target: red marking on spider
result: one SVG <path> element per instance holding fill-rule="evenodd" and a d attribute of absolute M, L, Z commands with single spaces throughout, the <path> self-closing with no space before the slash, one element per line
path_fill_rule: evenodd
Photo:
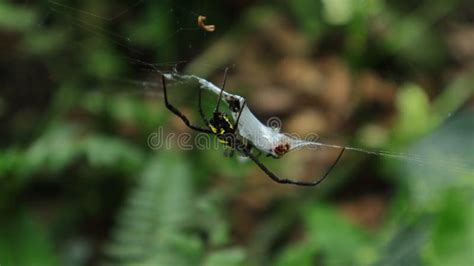
<path fill-rule="evenodd" d="M 287 143 L 283 143 L 285 144 L 281 144 L 275 147 L 273 150 L 274 153 L 279 156 L 282 156 L 287 153 L 290 149 L 290 145 Z"/>

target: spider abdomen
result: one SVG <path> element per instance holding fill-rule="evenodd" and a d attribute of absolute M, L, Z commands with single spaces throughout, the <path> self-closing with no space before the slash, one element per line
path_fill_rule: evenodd
<path fill-rule="evenodd" d="M 234 133 L 234 127 L 230 120 L 228 116 L 222 113 L 215 113 L 211 120 L 209 121 L 209 125 L 208 125 L 212 132 L 217 135 L 218 139 L 218 141 L 224 144 L 229 144 L 229 140 L 225 139 L 225 135 Z"/>

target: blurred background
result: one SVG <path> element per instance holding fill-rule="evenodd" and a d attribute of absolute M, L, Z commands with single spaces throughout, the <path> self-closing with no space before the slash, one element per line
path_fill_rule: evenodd
<path fill-rule="evenodd" d="M 59 1 L 0 1 L 0 212 L 0 265 L 419 265 L 474 265 L 474 128 L 473 103 L 474 69 L 474 4 L 468 0 L 394 1 L 388 0 L 200 1 Z M 276 115 L 283 120 L 283 132 L 301 134 L 317 133 L 323 142 L 412 154 L 408 161 L 348 151 L 327 180 L 317 187 L 306 188 L 276 184 L 251 163 L 223 157 L 223 150 L 180 150 L 173 139 L 168 147 L 150 148 L 149 139 L 152 134 L 192 133 L 164 107 L 160 77 L 156 70 L 166 71 L 176 66 L 181 73 L 195 74 L 221 85 L 225 67 L 230 68 L 226 89 L 247 98 L 251 110 L 263 121 Z M 318 178 L 331 163 L 337 152 L 299 151 L 281 159 L 265 161 L 288 178 Z M 170 84 L 173 102 L 197 122 L 196 84 Z M 206 23 L 216 25 L 216 32 L 204 32 L 195 24 L 198 15 L 208 16 Z M 216 96 L 206 95 L 206 106 L 211 109 Z"/>

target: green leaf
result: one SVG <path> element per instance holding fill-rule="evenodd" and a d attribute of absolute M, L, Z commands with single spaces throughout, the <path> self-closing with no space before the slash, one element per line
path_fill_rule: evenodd
<path fill-rule="evenodd" d="M 20 265 L 24 266 L 47 265 L 58 265 L 58 259 L 53 252 L 53 245 L 43 228 L 39 225 L 38 225 L 33 217 L 24 213 L 17 215 L 9 215 L 8 219 L 0 221 L 0 264 L 3 266 L 9 266 Z"/>
<path fill-rule="evenodd" d="M 37 14 L 31 9 L 12 5 L 8 3 L 2 2 L 0 5 L 0 28 L 17 31 L 25 31 L 34 26 L 37 18 Z"/>
<path fill-rule="evenodd" d="M 309 242 L 302 242 L 300 243 L 291 245 L 283 251 L 281 255 L 279 255 L 274 265 L 279 266 L 294 265 L 305 266 L 309 266 L 314 265 L 315 255 L 315 247 L 311 246 Z"/>
<path fill-rule="evenodd" d="M 143 160 L 143 154 L 136 148 L 119 139 L 103 136 L 92 136 L 85 139 L 81 144 L 81 148 L 91 166 L 112 167 L 121 167 L 125 169 L 135 169 L 140 166 Z"/>
<path fill-rule="evenodd" d="M 90 41 L 83 46 L 88 48 L 83 53 L 82 60 L 83 68 L 86 72 L 92 76 L 95 76 L 105 78 L 111 77 L 119 75 L 123 70 L 125 66 L 118 53 L 112 45 L 103 40 L 95 38 L 97 39 L 88 40 Z"/>
<path fill-rule="evenodd" d="M 295 0 L 287 3 L 290 5 L 290 10 L 293 12 L 298 23 L 302 29 L 306 33 L 306 37 L 311 41 L 316 41 L 322 34 L 325 28 L 321 20 L 320 16 L 321 4 L 319 1 L 305 0 Z"/>
<path fill-rule="evenodd" d="M 185 231 L 193 220 L 194 208 L 192 192 L 192 177 L 189 164 L 178 154 L 172 153 L 166 153 L 165 155 L 152 159 L 142 173 L 138 186 L 132 191 L 127 204 L 118 218 L 118 225 L 114 234 L 113 239 L 106 249 L 106 253 L 111 257 L 114 264 L 122 265 L 126 264 L 171 265 L 191 265 L 202 256 L 202 244 L 196 235 Z"/>
<path fill-rule="evenodd" d="M 423 66 L 432 68 L 439 65 L 443 62 L 445 56 L 444 52 L 444 48 L 441 44 L 440 38 L 434 31 L 430 30 L 430 22 L 423 17 L 410 15 L 411 16 L 398 17 L 390 26 L 388 35 L 386 41 L 387 48 L 400 57 L 410 65 L 410 63 L 415 63 Z"/>
<path fill-rule="evenodd" d="M 420 265 L 421 261 L 421 257 L 420 255 L 421 251 L 426 244 L 430 232 L 431 226 L 430 220 L 427 217 L 423 217 L 418 220 L 416 224 L 405 225 L 401 224 L 397 224 L 397 228 L 391 234 L 387 243 L 383 244 L 381 249 L 379 251 L 379 259 L 374 265 L 386 266 L 409 265 Z"/>
<path fill-rule="evenodd" d="M 295 244 L 291 245 L 285 249 L 276 261 L 276 265 L 313 265 L 315 261 L 322 260 L 324 265 L 365 265 L 369 264 L 375 260 L 376 256 L 375 250 L 369 246 L 369 239 L 364 232 L 355 226 L 350 224 L 333 210 L 323 205 L 319 205 L 306 208 L 304 215 L 305 239 Z"/>
<path fill-rule="evenodd" d="M 395 127 L 394 131 L 397 138 L 403 141 L 409 140 L 419 136 L 425 133 L 434 126 L 433 120 L 430 115 L 430 106 L 428 98 L 422 88 L 414 84 L 405 84 L 400 90 L 397 96 L 396 103 L 399 114 L 396 127 Z"/>
<path fill-rule="evenodd" d="M 245 252 L 240 248 L 230 248 L 228 249 L 220 250 L 212 252 L 206 259 L 204 263 L 204 266 L 219 266 L 223 265 L 230 266 L 236 266 L 245 265 L 245 258 L 246 260 Z"/>
<path fill-rule="evenodd" d="M 324 9 L 324 16 L 326 20 L 329 24 L 340 25 L 346 24 L 352 17 L 355 11 L 356 1 L 350 0 L 324 0 L 322 1 Z"/>
<path fill-rule="evenodd" d="M 427 265 L 472 265 L 474 262 L 474 209 L 473 207 L 474 193 L 461 193 L 454 191 L 446 195 L 443 205 L 434 223 L 433 232 L 431 239 L 424 252 L 424 259 Z"/>
<path fill-rule="evenodd" d="M 307 230 L 309 244 L 316 246 L 318 252 L 323 252 L 324 261 L 329 265 L 339 265 L 358 264 L 365 265 L 372 261 L 375 257 L 375 252 L 368 244 L 369 238 L 363 231 L 354 225 L 350 224 L 342 217 L 333 210 L 325 206 L 320 205 L 309 208 L 306 212 L 304 218 L 304 223 Z"/>
<path fill-rule="evenodd" d="M 26 152 L 26 155 L 24 159 L 24 167 L 20 169 L 22 174 L 30 174 L 42 168 L 52 172 L 56 172 L 62 170 L 76 158 L 79 153 L 77 137 L 73 127 L 66 125 L 58 124 L 60 125 L 54 125 L 50 128 L 30 146 Z"/>
<path fill-rule="evenodd" d="M 442 92 L 436 99 L 433 104 L 433 109 L 437 116 L 438 120 L 443 120 L 448 117 L 454 112 L 460 108 L 462 108 L 463 104 L 469 100 L 474 94 L 474 68 L 471 68 L 463 72 L 456 77 Z"/>
<path fill-rule="evenodd" d="M 453 189 L 461 190 L 474 190 L 474 155 L 472 152 L 474 149 L 474 143 L 472 137 L 474 130 L 474 112 L 468 110 L 457 115 L 412 147 L 409 154 L 413 154 L 414 160 L 401 169 L 400 174 L 404 179 L 407 185 L 411 195 L 412 201 L 416 206 L 428 209 L 438 208 L 435 206 L 443 203 L 444 193 Z"/>

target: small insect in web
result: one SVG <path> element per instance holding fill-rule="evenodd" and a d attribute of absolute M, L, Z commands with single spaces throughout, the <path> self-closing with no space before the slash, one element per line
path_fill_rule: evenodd
<path fill-rule="evenodd" d="M 199 17 L 198 15 L 197 22 L 198 26 L 203 30 L 207 32 L 214 32 L 215 30 L 215 25 L 206 25 L 205 23 L 206 17 L 201 15 Z"/>
<path fill-rule="evenodd" d="M 274 181 L 283 184 L 290 184 L 302 186 L 315 186 L 321 183 L 329 174 L 338 162 L 344 152 L 345 148 L 342 148 L 341 151 L 336 159 L 326 172 L 320 179 L 313 181 L 301 181 L 284 178 L 279 177 L 271 171 L 259 160 L 257 156 L 252 153 L 253 145 L 250 143 L 244 143 L 235 132 L 238 130 L 239 121 L 246 105 L 244 100 L 243 104 L 231 105 L 232 112 L 238 113 L 233 124 L 229 116 L 219 110 L 222 100 L 226 81 L 227 71 L 226 68 L 223 84 L 220 90 L 219 96 L 211 118 L 209 119 L 206 117 L 202 108 L 202 98 L 201 94 L 202 89 L 198 89 L 198 106 L 200 117 L 207 127 L 205 128 L 191 124 L 188 118 L 175 107 L 169 103 L 167 94 L 166 81 L 165 75 L 162 75 L 162 81 L 165 105 L 174 114 L 181 118 L 185 125 L 194 130 L 200 132 L 211 134 L 217 137 L 218 141 L 233 151 L 236 151 L 251 159 L 254 163 Z"/>

